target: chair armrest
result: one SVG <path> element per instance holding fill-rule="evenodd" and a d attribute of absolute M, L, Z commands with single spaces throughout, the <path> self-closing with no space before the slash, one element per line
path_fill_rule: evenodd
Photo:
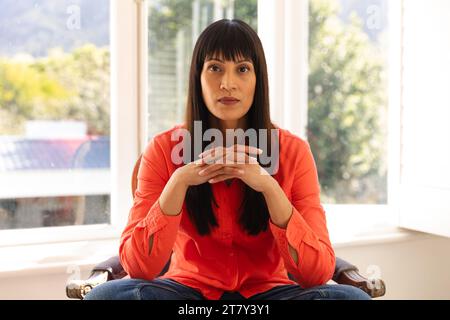
<path fill-rule="evenodd" d="M 86 280 L 73 280 L 69 281 L 66 285 L 66 294 L 68 298 L 78 299 L 82 299 L 96 286 L 111 280 L 121 279 L 127 275 L 120 262 L 119 256 L 114 256 L 98 264 L 92 269 L 90 277 Z"/>
<path fill-rule="evenodd" d="M 107 281 L 124 278 L 127 274 L 127 273 L 123 268 L 121 264 L 119 256 L 118 255 L 110 258 L 98 264 L 92 269 L 92 273 L 99 272 L 106 272 L 108 273 L 108 277 Z"/>
<path fill-rule="evenodd" d="M 66 294 L 68 298 L 77 299 L 82 299 L 96 286 L 100 284 L 104 283 L 108 281 L 108 272 L 103 271 L 97 271 L 92 273 L 88 280 L 73 280 L 69 281 L 66 285 Z"/>
<path fill-rule="evenodd" d="M 384 281 L 381 279 L 376 278 L 372 279 L 369 279 L 361 275 L 357 267 L 340 258 L 336 257 L 336 265 L 335 272 L 333 276 L 333 281 L 339 284 L 344 284 L 353 286 L 359 288 L 364 291 L 368 294 L 373 298 L 380 297 L 384 295 L 386 291 L 386 287 Z"/>

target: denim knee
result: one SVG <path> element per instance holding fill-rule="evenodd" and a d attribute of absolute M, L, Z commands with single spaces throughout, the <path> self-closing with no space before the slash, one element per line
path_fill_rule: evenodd
<path fill-rule="evenodd" d="M 85 296 L 84 300 L 138 300 L 140 296 L 136 293 L 139 289 L 139 284 L 143 281 L 136 279 L 121 279 L 119 280 L 113 280 L 99 285 L 95 287 Z"/>
<path fill-rule="evenodd" d="M 337 285 L 328 285 L 324 287 L 326 288 L 318 289 L 322 291 L 321 292 L 325 299 L 346 300 L 371 300 L 371 297 L 367 293 L 360 289 L 356 287 L 348 285 L 343 285 L 339 284 Z"/>

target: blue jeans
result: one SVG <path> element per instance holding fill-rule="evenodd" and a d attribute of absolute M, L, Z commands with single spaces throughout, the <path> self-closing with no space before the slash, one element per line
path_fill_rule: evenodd
<path fill-rule="evenodd" d="M 124 279 L 109 281 L 94 288 L 90 293 L 86 295 L 85 300 L 206 300 L 199 291 L 170 279 L 163 279 L 157 278 L 151 281 L 138 279 Z M 370 296 L 360 289 L 346 285 L 325 285 L 304 289 L 298 285 L 281 285 L 273 288 L 265 292 L 249 297 L 249 300 L 371 300 Z M 225 292 L 219 300 L 243 300 L 245 298 L 237 292 Z"/>

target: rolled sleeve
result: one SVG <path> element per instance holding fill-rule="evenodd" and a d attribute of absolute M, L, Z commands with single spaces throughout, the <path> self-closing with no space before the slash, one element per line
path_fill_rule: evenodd
<path fill-rule="evenodd" d="M 159 198 L 169 178 L 169 171 L 165 160 L 171 157 L 164 154 L 164 149 L 155 137 L 150 142 L 142 158 L 138 174 L 138 185 L 135 193 L 133 206 L 130 211 L 127 225 L 121 236 L 121 243 L 119 249 L 119 254 L 123 267 L 132 278 L 152 279 L 161 273 L 171 254 L 181 219 L 181 213 L 175 216 L 165 215 L 162 211 L 159 202 Z M 150 240 L 153 235 L 152 247 L 150 249 Z"/>
<path fill-rule="evenodd" d="M 285 230 L 270 222 L 270 227 L 288 272 L 296 279 L 298 283 L 304 287 L 311 287 L 324 284 L 331 279 L 334 272 L 335 262 L 334 252 L 327 240 L 321 240 L 308 225 L 300 213 L 294 208 L 291 218 Z M 296 264 L 289 250 L 289 245 L 297 252 L 298 262 Z"/>

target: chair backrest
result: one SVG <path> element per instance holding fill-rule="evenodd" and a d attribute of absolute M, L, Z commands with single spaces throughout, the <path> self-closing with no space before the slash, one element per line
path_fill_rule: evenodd
<path fill-rule="evenodd" d="M 131 180 L 131 187 L 133 199 L 134 199 L 136 188 L 137 190 L 137 177 L 141 161 L 142 157 L 142 153 L 137 160 L 134 166 L 134 167 Z"/>

